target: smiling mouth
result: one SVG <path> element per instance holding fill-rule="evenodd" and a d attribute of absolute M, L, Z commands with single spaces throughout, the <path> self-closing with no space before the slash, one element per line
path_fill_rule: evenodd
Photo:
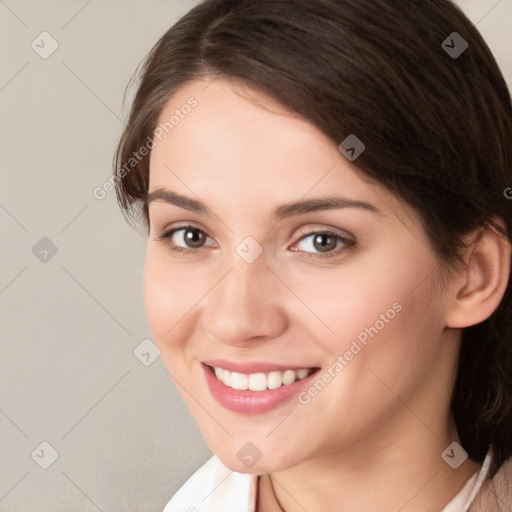
<path fill-rule="evenodd" d="M 260 372 L 248 374 L 230 371 L 221 367 L 206 365 L 216 378 L 226 386 L 235 390 L 262 391 L 271 390 L 290 385 L 311 375 L 319 370 L 319 368 L 303 368 L 291 370 L 264 372 Z"/>

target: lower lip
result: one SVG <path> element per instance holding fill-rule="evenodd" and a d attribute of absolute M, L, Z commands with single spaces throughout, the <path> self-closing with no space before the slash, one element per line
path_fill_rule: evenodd
<path fill-rule="evenodd" d="M 227 409 L 234 412 L 246 414 L 261 414 L 272 410 L 282 405 L 293 397 L 299 393 L 300 389 L 308 383 L 318 371 L 317 370 L 307 377 L 288 385 L 283 385 L 275 389 L 262 391 L 236 390 L 226 385 L 217 378 L 209 366 L 202 364 L 209 389 L 215 399 L 223 406 Z"/>

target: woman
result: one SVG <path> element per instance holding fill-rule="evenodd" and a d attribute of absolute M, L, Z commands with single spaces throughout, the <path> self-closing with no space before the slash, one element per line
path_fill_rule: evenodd
<path fill-rule="evenodd" d="M 510 94 L 492 54 L 471 22 L 450 1 L 360 0 L 205 0 L 178 21 L 160 40 L 145 61 L 127 127 L 118 145 L 115 166 L 118 199 L 128 220 L 142 218 L 148 233 L 145 279 L 146 314 L 165 365 L 215 455 L 189 479 L 168 504 L 164 512 L 187 511 L 442 511 L 510 510 L 509 488 L 512 420 L 512 293 L 511 289 L 512 175 L 512 108 Z"/>

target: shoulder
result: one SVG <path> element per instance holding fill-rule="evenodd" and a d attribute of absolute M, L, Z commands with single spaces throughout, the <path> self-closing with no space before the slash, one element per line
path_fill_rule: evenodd
<path fill-rule="evenodd" d="M 217 456 L 213 455 L 190 477 L 174 495 L 166 506 L 163 512 L 252 512 L 254 504 L 252 504 L 257 475 L 244 474 L 235 472 L 226 467 Z"/>

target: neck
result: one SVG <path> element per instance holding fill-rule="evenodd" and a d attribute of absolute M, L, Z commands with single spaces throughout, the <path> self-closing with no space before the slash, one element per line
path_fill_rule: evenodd
<path fill-rule="evenodd" d="M 464 486 L 467 481 L 479 468 L 478 464 L 468 458 L 456 469 L 452 469 L 440 455 L 453 441 L 461 443 L 452 424 L 448 422 L 444 429 L 436 428 L 430 429 L 407 411 L 412 419 L 406 429 L 389 428 L 386 432 L 381 431 L 376 439 L 357 445 L 352 445 L 335 453 L 331 452 L 312 460 L 308 460 L 285 470 L 261 476 L 258 512 L 317 512 L 335 509 L 339 512 L 352 512 L 360 510 L 386 512 L 438 512 L 451 501 Z M 433 433 L 444 432 L 442 437 Z"/>

